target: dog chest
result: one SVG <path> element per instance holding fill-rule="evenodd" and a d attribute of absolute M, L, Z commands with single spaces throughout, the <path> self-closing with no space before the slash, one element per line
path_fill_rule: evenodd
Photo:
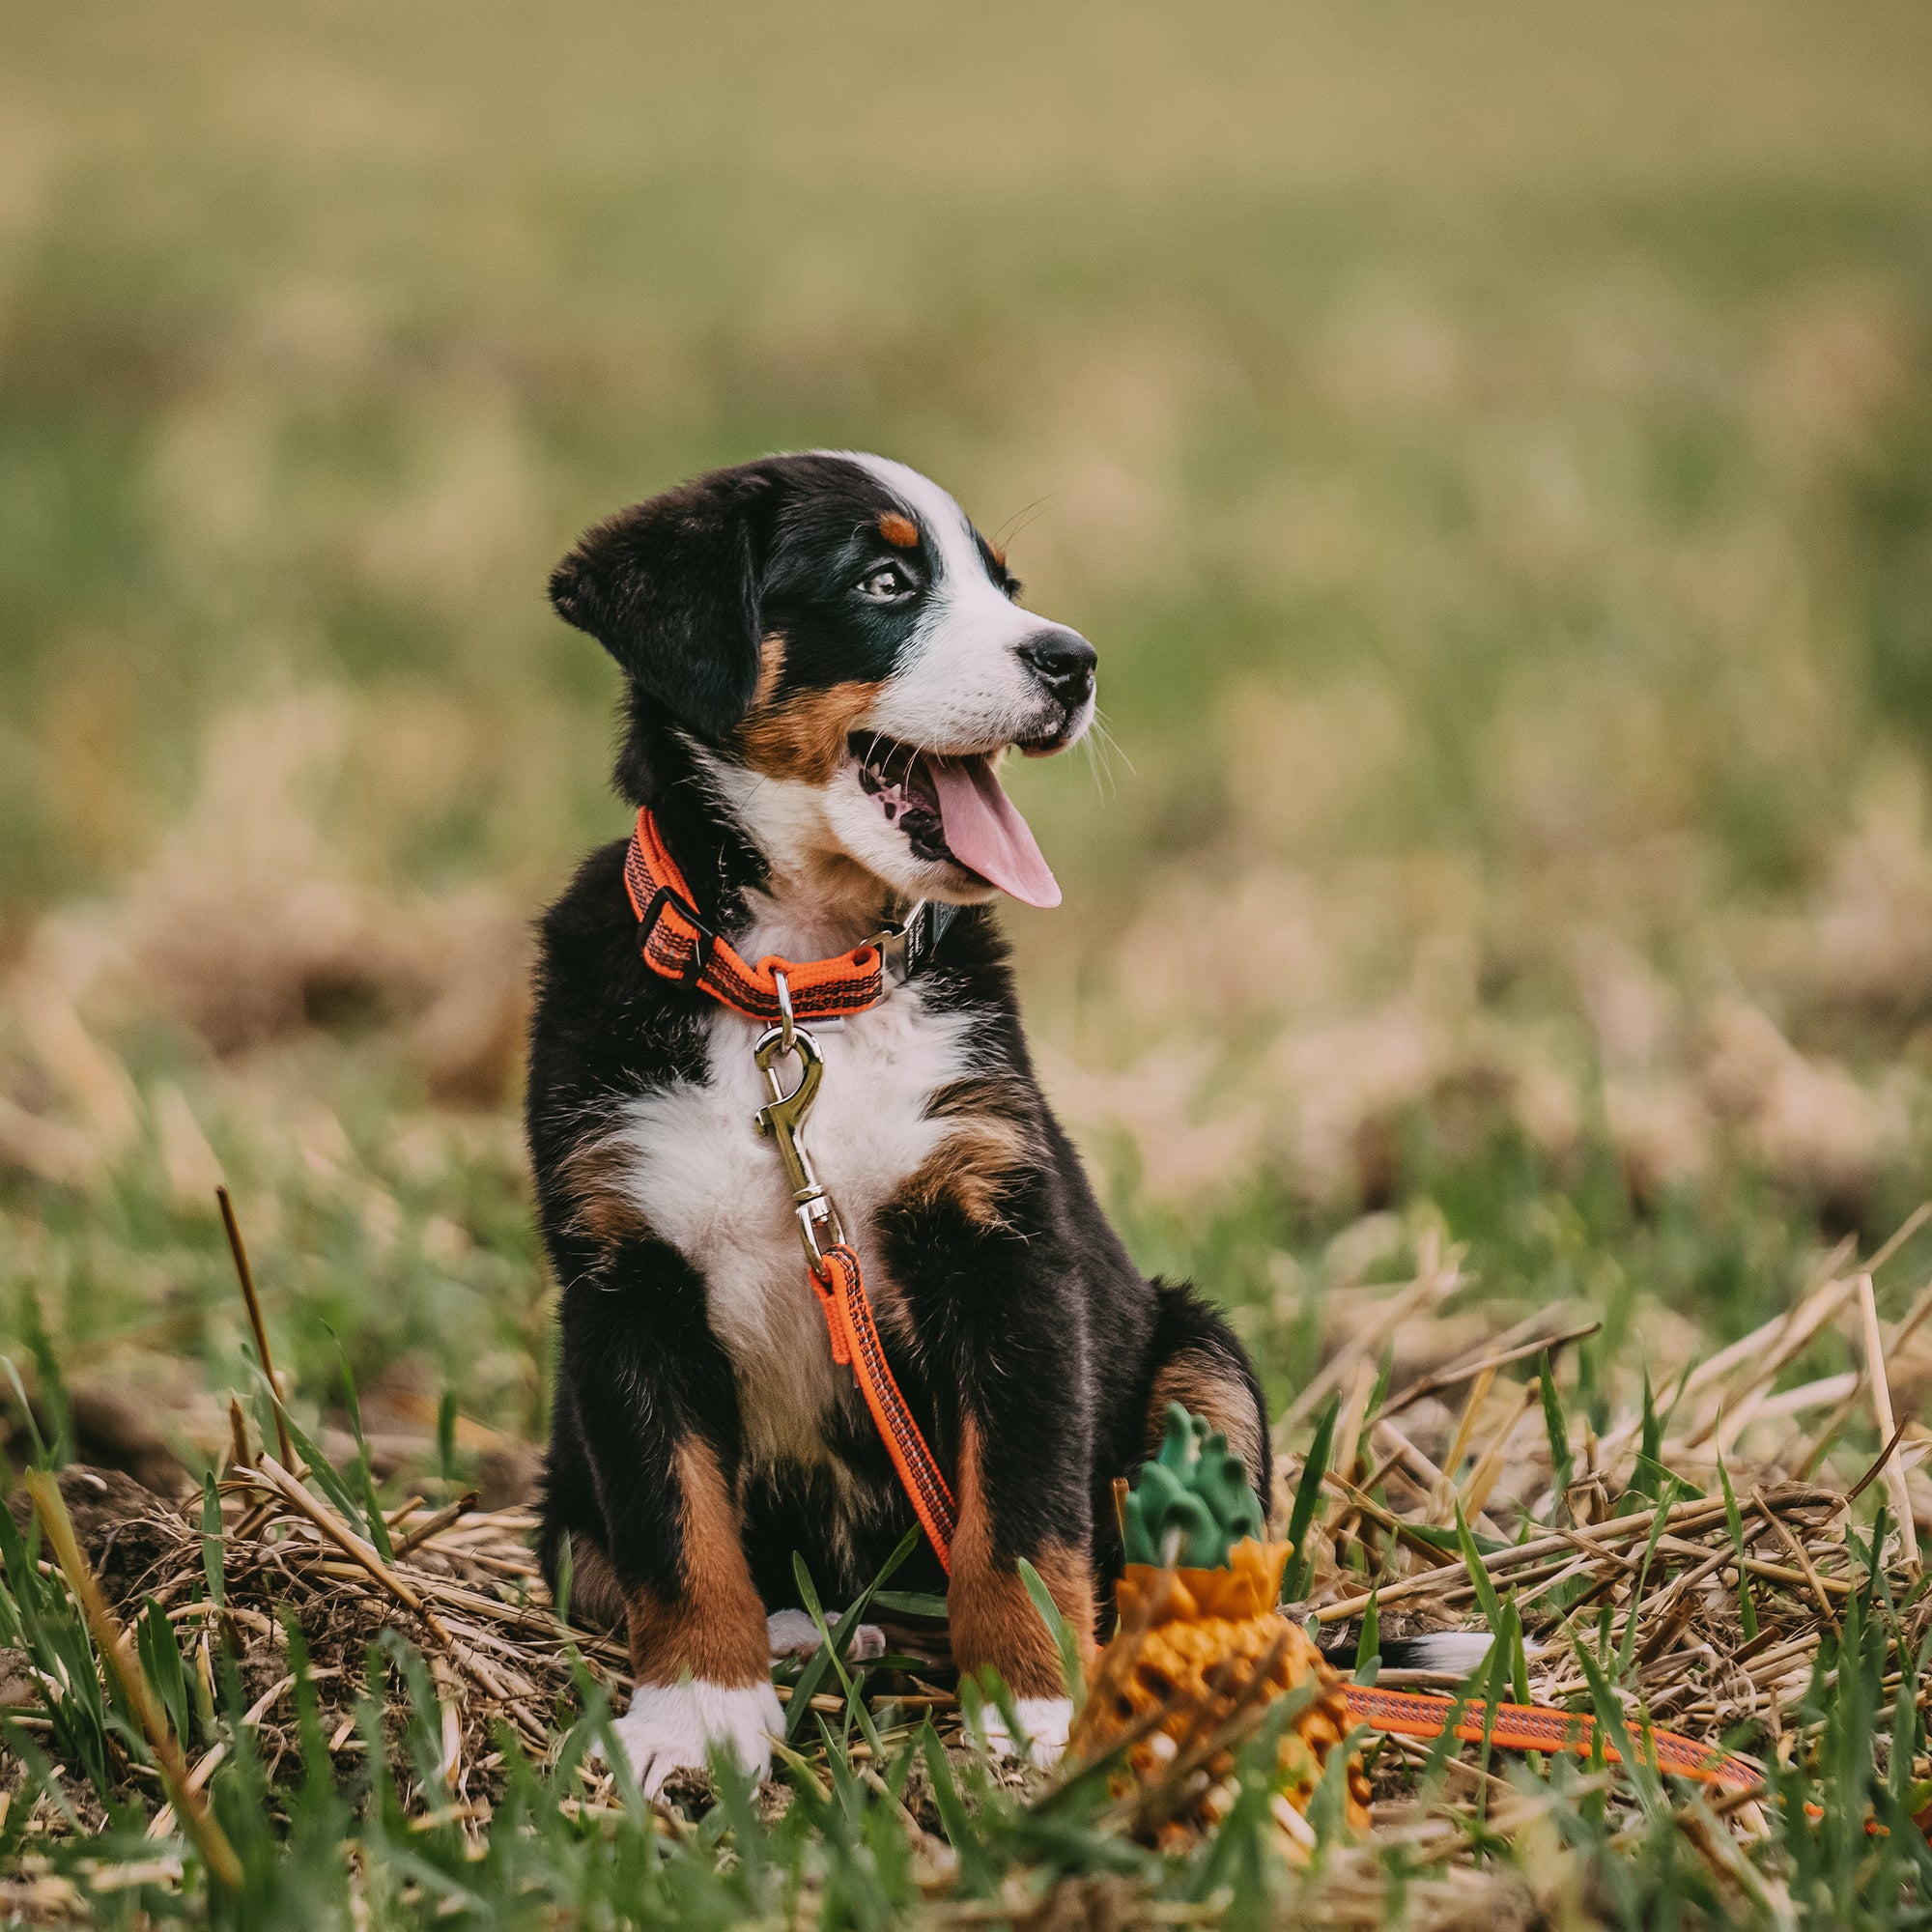
<path fill-rule="evenodd" d="M 627 1104 L 621 1127 L 625 1191 L 655 1232 L 682 1252 L 705 1280 L 709 1323 L 735 1363 L 747 1451 L 753 1463 L 822 1459 L 821 1419 L 850 1388 L 850 1371 L 834 1366 L 821 1309 L 810 1284 L 790 1190 L 776 1148 L 755 1130 L 754 1116 L 769 1097 L 752 1051 L 761 1028 L 723 1009 L 710 1021 L 705 1076 L 699 1081 L 670 1083 Z M 821 1181 L 832 1195 L 849 1239 L 866 1252 L 873 1217 L 957 1124 L 927 1116 L 933 1094 L 970 1073 L 968 1015 L 928 1011 L 915 988 L 906 988 L 838 1030 L 816 1033 L 826 1068 L 805 1135 Z M 867 1283 L 889 1321 L 891 1288 L 869 1254 Z"/>

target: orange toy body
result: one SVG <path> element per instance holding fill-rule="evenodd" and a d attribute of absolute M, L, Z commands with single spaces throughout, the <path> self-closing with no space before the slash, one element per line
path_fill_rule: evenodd
<path fill-rule="evenodd" d="M 1262 1705 L 1312 1682 L 1319 1689 L 1281 1739 L 1279 1763 L 1286 1782 L 1274 1808 L 1291 1857 L 1301 1857 L 1314 1841 L 1304 1817 L 1331 1752 L 1343 1743 L 1350 1724 L 1343 1685 L 1303 1631 L 1281 1614 L 1276 1600 L 1290 1546 L 1246 1539 L 1230 1549 L 1228 1567 L 1166 1570 L 1129 1563 L 1118 1584 L 1119 1628 L 1102 1655 L 1072 1745 L 1083 1756 L 1096 1755 L 1161 1706 L 1172 1706 L 1166 1717 L 1130 1746 L 1115 1789 L 1151 1788 L 1182 1757 L 1201 1748 L 1240 1706 Z M 1184 1802 L 1153 1828 L 1160 1843 L 1174 1847 L 1214 1823 L 1228 1803 L 1233 1752 L 1223 1747 L 1208 1754 L 1185 1785 Z M 1367 1780 L 1357 1763 L 1348 1771 L 1347 1816 L 1351 1830 L 1368 1827 Z M 1246 1696 L 1257 1670 L 1265 1670 L 1265 1683 Z"/>

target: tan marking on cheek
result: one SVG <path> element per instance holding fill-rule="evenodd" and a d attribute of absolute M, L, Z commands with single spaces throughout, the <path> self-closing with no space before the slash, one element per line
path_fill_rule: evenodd
<path fill-rule="evenodd" d="M 883 686 L 872 682 L 849 682 L 809 691 L 753 711 L 741 727 L 740 738 L 747 763 L 763 776 L 819 784 L 830 782 L 845 757 L 848 737 L 876 701 Z"/>
<path fill-rule="evenodd" d="M 626 1190 L 630 1163 L 624 1148 L 614 1141 L 604 1140 L 585 1143 L 565 1157 L 558 1168 L 562 1182 L 573 1203 L 571 1223 L 574 1228 L 606 1248 L 650 1234 L 648 1219 Z"/>
<path fill-rule="evenodd" d="M 1228 1366 L 1203 1354 L 1183 1352 L 1158 1371 L 1152 1386 L 1147 1429 L 1147 1456 L 1154 1456 L 1164 1436 L 1168 1403 L 1177 1402 L 1226 1436 L 1231 1450 L 1243 1462 L 1252 1484 L 1259 1484 L 1263 1463 L 1262 1425 L 1253 1400 L 1241 1378 Z"/>
<path fill-rule="evenodd" d="M 952 1653 L 962 1673 L 994 1666 L 1017 1697 L 1050 1697 L 1065 1694 L 1058 1649 L 1026 1590 L 1012 1556 L 998 1550 L 980 1476 L 979 1424 L 969 1415 L 962 1430 L 959 1465 L 959 1521 L 953 1544 L 948 1606 Z M 1094 1585 L 1088 1552 L 1051 1543 L 1027 1553 L 1080 1643 L 1084 1662 L 1091 1665 L 1094 1655 Z"/>
<path fill-rule="evenodd" d="M 879 529 L 885 541 L 896 548 L 908 550 L 917 549 L 920 540 L 918 527 L 912 520 L 894 512 L 886 512 L 879 518 Z"/>
<path fill-rule="evenodd" d="M 630 1642 L 635 1675 L 639 1683 L 674 1683 L 685 1672 L 710 1683 L 729 1686 L 761 1683 L 769 1676 L 769 1636 L 765 1610 L 751 1578 L 740 1537 L 739 1514 L 713 1451 L 695 1438 L 685 1438 L 675 1454 L 681 1495 L 680 1589 L 668 1602 L 648 1589 L 632 1592 L 628 1604 Z"/>

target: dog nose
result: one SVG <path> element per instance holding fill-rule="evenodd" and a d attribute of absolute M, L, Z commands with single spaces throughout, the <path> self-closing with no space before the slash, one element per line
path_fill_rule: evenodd
<path fill-rule="evenodd" d="M 1085 639 L 1068 628 L 1056 626 L 1031 637 L 1017 646 L 1017 653 L 1053 696 L 1071 711 L 1079 708 L 1093 693 L 1098 653 Z"/>

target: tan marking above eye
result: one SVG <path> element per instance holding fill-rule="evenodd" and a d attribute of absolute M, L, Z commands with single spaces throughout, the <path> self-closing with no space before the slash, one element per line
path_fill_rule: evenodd
<path fill-rule="evenodd" d="M 764 776 L 823 784 L 833 778 L 844 760 L 847 738 L 877 700 L 883 687 L 878 683 L 854 681 L 802 692 L 753 711 L 739 729 L 746 763 Z"/>
<path fill-rule="evenodd" d="M 885 540 L 896 548 L 910 550 L 918 548 L 920 539 L 918 527 L 912 520 L 895 512 L 885 512 L 879 518 L 879 529 Z"/>

